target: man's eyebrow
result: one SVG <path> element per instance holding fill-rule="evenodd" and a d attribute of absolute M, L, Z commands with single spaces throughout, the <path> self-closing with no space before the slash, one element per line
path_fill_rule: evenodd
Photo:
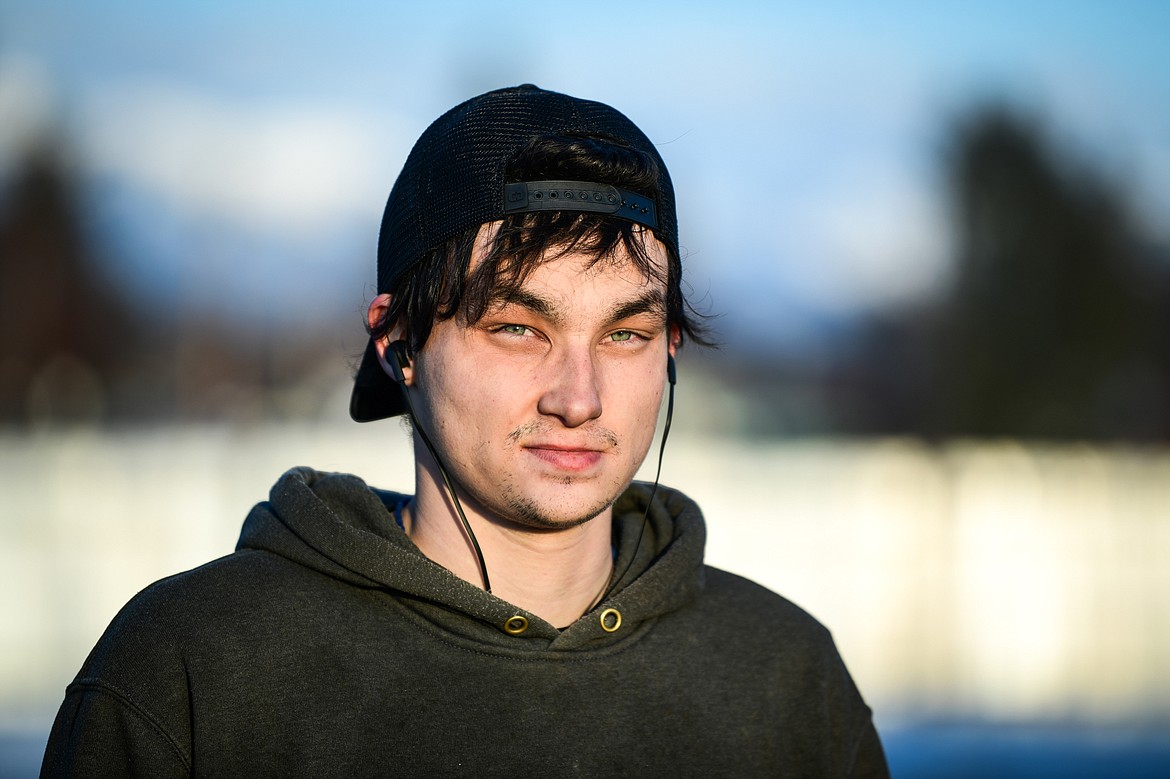
<path fill-rule="evenodd" d="M 562 323 L 563 317 L 553 302 L 523 289 L 507 290 L 495 296 L 494 305 L 499 306 L 516 305 L 526 309 L 548 321 L 558 325 Z"/>
<path fill-rule="evenodd" d="M 610 309 L 606 319 L 607 326 L 635 316 L 650 313 L 665 323 L 666 317 L 666 309 L 663 291 L 655 289 L 636 298 L 619 302 Z M 526 309 L 557 326 L 564 324 L 564 314 L 554 302 L 523 289 L 505 291 L 497 296 L 494 304 L 498 306 L 516 305 Z"/>
<path fill-rule="evenodd" d="M 663 291 L 658 288 L 637 298 L 619 303 L 612 309 L 608 319 L 609 324 L 618 322 L 631 317 L 643 314 L 651 314 L 666 322 L 666 308 Z"/>

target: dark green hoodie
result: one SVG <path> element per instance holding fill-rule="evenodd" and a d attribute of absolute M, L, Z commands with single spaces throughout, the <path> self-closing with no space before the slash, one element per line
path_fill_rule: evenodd
<path fill-rule="evenodd" d="M 705 530 L 698 506 L 676 491 L 659 488 L 640 545 L 636 542 L 650 488 L 636 483 L 615 504 L 616 571 L 638 555 L 604 602 L 563 631 L 477 588 L 424 557 L 394 522 L 393 507 L 404 496 L 372 490 L 356 477 L 298 469 L 286 473 L 246 519 L 236 553 L 159 582 L 137 595 L 116 617 L 70 686 L 51 733 L 43 775 L 396 776 L 886 776 L 884 757 L 871 719 L 826 630 L 799 608 L 755 584 L 702 564 Z M 604 630 L 599 615 L 609 608 L 621 613 L 620 628 Z M 528 619 L 528 629 L 516 636 L 503 627 L 516 614 Z"/>

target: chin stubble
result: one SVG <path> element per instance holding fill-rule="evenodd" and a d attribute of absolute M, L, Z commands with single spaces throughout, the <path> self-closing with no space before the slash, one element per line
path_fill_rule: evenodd
<path fill-rule="evenodd" d="M 511 483 L 504 483 L 501 489 L 501 498 L 507 510 L 507 517 L 520 524 L 542 529 L 557 530 L 575 527 L 586 523 L 595 518 L 613 503 L 612 499 L 603 500 L 572 518 L 559 520 L 554 518 L 536 501 L 530 497 L 519 493 Z M 564 483 L 570 486 L 573 480 L 569 476 Z"/>

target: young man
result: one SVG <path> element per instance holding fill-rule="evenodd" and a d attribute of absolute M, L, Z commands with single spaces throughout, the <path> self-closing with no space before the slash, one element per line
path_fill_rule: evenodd
<path fill-rule="evenodd" d="M 45 774 L 240 775 L 886 775 L 885 761 L 869 714 L 825 630 L 797 607 L 748 581 L 703 565 L 704 525 L 698 507 L 677 491 L 631 481 L 650 448 L 663 395 L 674 382 L 673 358 L 684 339 L 703 340 L 683 297 L 673 192 L 665 166 L 650 141 L 613 108 L 525 85 L 472 98 L 437 119 L 413 148 L 385 209 L 378 251 L 378 295 L 369 308 L 370 343 L 355 383 L 351 412 L 359 422 L 408 414 L 416 444 L 416 494 L 409 496 L 372 490 L 354 476 L 291 470 L 247 518 L 235 554 L 148 587 L 118 615 L 67 692 L 46 753 Z"/>

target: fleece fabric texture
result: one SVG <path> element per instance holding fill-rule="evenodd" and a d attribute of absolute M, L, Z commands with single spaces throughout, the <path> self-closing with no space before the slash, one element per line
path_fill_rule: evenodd
<path fill-rule="evenodd" d="M 630 568 L 603 603 L 563 630 L 464 581 L 422 555 L 394 521 L 393 507 L 406 497 L 370 489 L 357 477 L 299 469 L 286 473 L 247 518 L 234 554 L 148 586 L 118 614 L 68 689 L 51 734 L 42 771 L 44 776 L 808 776 L 886 776 L 886 764 L 870 715 L 825 629 L 798 607 L 751 582 L 702 564 L 705 530 L 698 506 L 678 492 L 659 487 L 640 544 L 638 538 L 650 488 L 635 483 L 615 505 L 616 572 Z M 598 616 L 608 608 L 621 612 L 621 628 L 606 632 Z M 510 635 L 503 625 L 518 613 L 530 622 L 522 635 Z"/>

